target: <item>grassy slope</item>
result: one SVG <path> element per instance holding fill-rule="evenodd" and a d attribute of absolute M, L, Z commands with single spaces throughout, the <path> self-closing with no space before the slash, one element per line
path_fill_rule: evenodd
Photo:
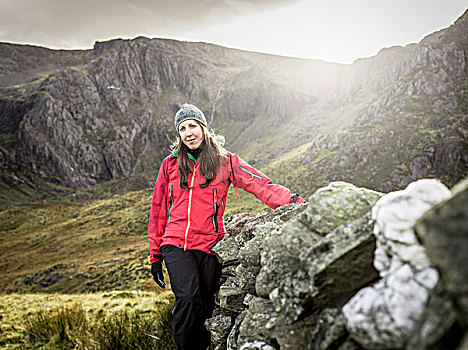
<path fill-rule="evenodd" d="M 65 292 L 69 293 L 92 292 L 116 289 L 137 289 L 151 291 L 156 289 L 149 272 L 147 226 L 152 190 L 148 189 L 128 193 L 97 201 L 39 204 L 11 207 L 0 212 L 0 254 L 2 258 L 0 265 L 0 292 L 6 293 L 17 292 Z M 239 199 L 236 199 L 235 189 L 230 188 L 226 216 L 239 212 L 264 210 L 268 208 L 246 192 L 239 191 Z M 48 286 L 42 286 L 55 274 L 60 275 L 60 280 Z M 25 281 L 26 276 L 30 276 L 29 281 Z"/>
<path fill-rule="evenodd" d="M 0 295 L 0 317 L 1 321 L 0 336 L 0 348 L 5 349 L 23 349 L 38 346 L 38 344 L 31 344 L 27 336 L 27 320 L 34 320 L 37 313 L 45 312 L 51 316 L 57 310 L 68 308 L 72 310 L 79 308 L 83 309 L 91 323 L 101 316 L 106 315 L 118 315 L 123 312 L 135 312 L 157 318 L 161 316 L 159 310 L 165 309 L 173 304 L 173 297 L 169 291 L 161 293 L 157 292 L 120 292 L 112 291 L 101 293 L 72 295 L 68 294 L 18 294 Z M 59 343 L 57 347 L 45 347 L 50 349 L 61 348 Z"/>

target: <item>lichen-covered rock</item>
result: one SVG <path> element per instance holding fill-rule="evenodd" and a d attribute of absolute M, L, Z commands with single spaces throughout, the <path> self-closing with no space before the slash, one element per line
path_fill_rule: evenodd
<path fill-rule="evenodd" d="M 236 319 L 234 325 L 231 329 L 231 330 L 226 340 L 227 350 L 238 350 L 239 348 L 237 340 L 238 339 L 239 331 L 239 327 L 247 313 L 247 310 L 244 310 Z"/>
<path fill-rule="evenodd" d="M 275 310 L 274 306 L 270 300 L 252 295 L 248 295 L 244 301 L 247 306 L 245 317 L 239 327 L 238 344 L 250 343 L 256 341 L 260 341 L 269 345 L 277 349 L 283 349 L 302 350 L 306 348 L 309 340 L 310 333 L 317 323 L 317 318 L 315 314 L 306 317 L 292 324 L 277 322 L 278 314 Z"/>
<path fill-rule="evenodd" d="M 225 350 L 226 348 L 225 340 L 231 330 L 233 323 L 233 317 L 223 314 L 219 314 L 207 320 L 205 323 L 206 328 L 211 332 L 211 340 L 212 342 L 211 347 L 215 350 Z"/>
<path fill-rule="evenodd" d="M 271 292 L 278 287 L 282 280 L 292 272 L 298 269 L 300 265 L 299 257 L 290 253 L 282 246 L 280 237 L 273 235 L 267 242 L 266 251 L 262 253 L 261 264 L 261 269 L 256 279 L 255 286 L 256 292 L 260 297 L 268 298 Z"/>
<path fill-rule="evenodd" d="M 337 182 L 319 190 L 309 198 L 308 208 L 296 219 L 307 223 L 307 231 L 302 230 L 306 225 L 302 224 L 300 232 L 294 229 L 295 219 L 284 226 L 279 236 L 273 234 L 267 243 L 265 252 L 261 258 L 262 267 L 256 281 L 257 295 L 270 297 L 279 313 L 278 322 L 294 323 L 303 314 L 368 283 L 377 276 L 372 266 L 373 255 L 375 240 L 372 234 L 372 221 L 369 214 L 372 206 L 380 197 L 379 193 L 341 182 Z M 350 204 L 351 200 L 356 202 L 356 207 Z M 346 212 L 350 213 L 346 220 Z M 313 237 L 308 240 L 303 237 Z M 322 238 L 323 233 L 328 235 Z"/>
<path fill-rule="evenodd" d="M 371 264 L 375 247 L 375 240 L 371 233 L 373 222 L 370 217 L 370 212 L 358 219 L 353 221 L 346 225 L 338 227 L 314 246 L 302 252 L 299 259 L 307 269 L 309 276 L 313 277 L 313 307 L 317 308 L 368 283 L 377 277 L 377 273 Z"/>
<path fill-rule="evenodd" d="M 282 206 L 271 212 L 254 213 L 246 214 L 239 214 L 230 219 L 226 225 L 226 233 L 224 238 L 214 246 L 211 250 L 218 258 L 218 259 L 224 266 L 235 265 L 242 262 L 246 265 L 259 265 L 260 261 L 260 256 L 263 249 L 264 243 L 267 238 L 278 231 L 286 222 L 299 213 L 306 209 L 306 204 L 291 204 Z"/>
<path fill-rule="evenodd" d="M 271 331 L 275 338 L 281 349 L 302 350 L 306 349 L 309 342 L 310 333 L 315 327 L 317 323 L 317 315 L 313 313 L 291 324 L 276 322 L 270 319 L 270 321 L 267 327 L 271 327 Z M 277 313 L 273 314 L 277 316 Z"/>
<path fill-rule="evenodd" d="M 217 243 L 211 250 L 217 257 L 219 261 L 223 266 L 227 266 L 234 265 L 239 263 L 238 259 L 238 255 L 240 247 L 241 247 L 236 239 L 237 236 L 241 233 L 244 228 L 245 224 L 249 222 L 255 218 L 258 214 L 252 213 L 248 214 L 238 214 L 228 218 L 225 222 L 226 233 L 222 240 Z"/>
<path fill-rule="evenodd" d="M 249 302 L 247 311 L 243 320 L 239 327 L 238 344 L 243 344 L 254 341 L 261 341 L 270 345 L 270 346 L 274 346 L 276 342 L 272 333 L 267 327 L 268 323 L 274 312 L 274 308 L 271 301 L 263 298 L 255 297 Z"/>
<path fill-rule="evenodd" d="M 227 311 L 235 313 L 240 313 L 246 307 L 243 303 L 245 297 L 247 293 L 241 289 L 234 278 L 229 278 L 220 288 L 218 293 L 219 303 L 220 308 Z"/>
<path fill-rule="evenodd" d="M 260 266 L 260 261 L 261 253 L 265 244 L 266 238 L 274 234 L 278 234 L 280 229 L 279 225 L 272 222 L 267 222 L 257 226 L 254 233 L 254 237 L 250 240 L 240 249 L 239 253 L 238 258 L 241 264 L 245 266 L 251 266 L 253 265 Z"/>
<path fill-rule="evenodd" d="M 244 266 L 242 263 L 235 268 L 235 274 L 239 288 L 246 292 L 251 294 L 255 293 L 255 283 L 256 277 L 261 269 L 259 265 L 250 265 Z"/>
<path fill-rule="evenodd" d="M 303 214 L 298 219 L 309 228 L 309 230 L 322 236 L 324 236 L 333 231 L 336 227 L 362 217 L 372 206 L 381 195 L 377 192 L 364 188 L 360 188 L 345 182 L 332 182 L 327 186 L 319 189 L 307 199 L 309 204 Z"/>
<path fill-rule="evenodd" d="M 416 225 L 416 230 L 425 247 L 427 253 L 429 257 L 437 266 L 446 289 L 452 299 L 457 306 L 459 318 L 462 322 L 465 328 L 468 329 L 468 217 L 468 179 L 467 179 L 454 188 L 452 197 L 436 206 L 426 213 Z"/>
<path fill-rule="evenodd" d="M 226 227 L 227 231 L 226 237 L 212 249 L 224 266 L 222 284 L 217 298 L 218 312 L 227 316 L 238 316 L 228 336 L 221 332 L 217 332 L 216 339 L 224 337 L 228 349 L 239 349 L 237 338 L 241 334 L 240 329 L 241 322 L 247 314 L 247 310 L 245 310 L 254 298 L 256 277 L 260 269 L 260 257 L 264 249 L 267 240 L 273 235 L 278 236 L 279 230 L 285 222 L 304 210 L 306 204 L 294 204 L 281 207 L 271 212 L 265 212 L 257 214 L 240 214 L 228 219 Z"/>
<path fill-rule="evenodd" d="M 373 208 L 373 217 L 376 221 L 375 232 L 377 243 L 374 264 L 382 279 L 374 286 L 365 288 L 359 291 L 343 308 L 348 330 L 354 339 L 363 346 L 367 348 L 403 348 L 411 335 L 415 330 L 421 318 L 430 293 L 438 281 L 438 274 L 425 253 L 423 248 L 418 242 L 414 233 L 413 228 L 417 220 L 430 208 L 450 195 L 450 191 L 437 180 L 421 180 L 410 184 L 404 191 L 393 192 L 381 198 Z"/>
<path fill-rule="evenodd" d="M 216 255 L 218 259 L 223 266 L 227 266 L 235 264 L 238 264 L 238 258 L 239 247 L 236 241 L 234 236 L 233 236 L 228 233 L 226 233 L 224 237 L 221 241 L 216 244 L 216 246 L 212 248 L 212 252 Z"/>
<path fill-rule="evenodd" d="M 372 264 L 375 247 L 375 239 L 372 234 L 372 221 L 369 213 L 347 225 L 341 226 L 325 237 L 312 247 L 304 250 L 299 256 L 299 263 L 295 270 L 288 273 L 283 273 L 283 279 L 278 282 L 278 286 L 269 295 L 279 312 L 281 321 L 292 322 L 299 318 L 303 313 L 320 307 L 335 299 L 343 296 L 367 284 L 378 276 Z"/>
<path fill-rule="evenodd" d="M 349 349 L 358 350 L 362 348 L 350 338 L 346 326 L 345 319 L 339 308 L 325 308 L 318 317 L 316 324 L 309 337 L 309 343 L 306 350 L 324 350 Z"/>

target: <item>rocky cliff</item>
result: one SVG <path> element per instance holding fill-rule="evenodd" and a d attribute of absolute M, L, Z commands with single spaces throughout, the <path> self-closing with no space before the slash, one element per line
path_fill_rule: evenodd
<path fill-rule="evenodd" d="M 374 57 L 357 60 L 352 66 L 247 52 L 207 44 L 143 38 L 97 42 L 92 50 L 69 51 L 0 43 L 0 159 L 2 198 L 9 200 L 39 196 L 47 192 L 86 187 L 111 181 L 114 192 L 151 186 L 159 165 L 175 135 L 172 124 L 172 116 L 181 104 L 188 101 L 199 105 L 216 131 L 226 136 L 228 147 L 281 183 L 306 195 L 331 181 L 344 180 L 384 192 L 405 187 L 410 182 L 422 177 L 437 177 L 450 186 L 467 174 L 468 101 L 467 97 L 467 50 L 468 16 L 466 12 L 451 27 L 428 36 L 418 44 L 384 49 Z"/>
<path fill-rule="evenodd" d="M 335 182 L 316 191 L 308 200 L 307 204 L 286 206 L 269 213 L 241 215 L 230 218 L 227 236 L 212 249 L 223 264 L 223 282 L 217 297 L 217 307 L 213 317 L 207 321 L 216 349 L 242 350 L 313 349 L 463 349 L 463 337 L 467 329 L 466 317 L 467 277 L 466 270 L 468 226 L 467 207 L 468 181 L 462 182 L 451 192 L 438 181 L 425 179 L 411 183 L 403 190 L 384 194 L 342 182 Z"/>

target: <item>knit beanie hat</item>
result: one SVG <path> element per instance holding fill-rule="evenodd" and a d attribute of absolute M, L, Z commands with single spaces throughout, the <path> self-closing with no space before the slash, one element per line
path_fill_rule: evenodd
<path fill-rule="evenodd" d="M 177 132 L 178 130 L 179 124 L 188 119 L 192 119 L 196 120 L 201 123 L 206 127 L 207 126 L 207 122 L 205 117 L 203 113 L 199 108 L 194 105 L 185 103 L 181 107 L 177 112 L 175 116 L 175 125 Z"/>

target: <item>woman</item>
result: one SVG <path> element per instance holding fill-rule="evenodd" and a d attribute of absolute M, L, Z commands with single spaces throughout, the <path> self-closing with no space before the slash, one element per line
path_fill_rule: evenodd
<path fill-rule="evenodd" d="M 175 126 L 179 137 L 173 153 L 162 161 L 154 190 L 148 228 L 150 252 L 151 272 L 155 281 L 160 287 L 165 288 L 162 266 L 162 259 L 166 263 L 172 290 L 176 298 L 175 306 L 172 310 L 172 331 L 178 349 L 206 349 L 210 343 L 210 332 L 205 329 L 204 321 L 211 316 L 214 305 L 214 295 L 219 288 L 222 266 L 210 250 L 225 234 L 223 219 L 228 189 L 231 183 L 237 188 L 242 188 L 251 193 L 273 209 L 291 203 L 304 203 L 303 199 L 282 186 L 273 184 L 271 180 L 234 154 L 227 151 L 217 142 L 214 134 L 208 131 L 205 117 L 202 111 L 193 105 L 184 104 L 175 116 Z"/>

